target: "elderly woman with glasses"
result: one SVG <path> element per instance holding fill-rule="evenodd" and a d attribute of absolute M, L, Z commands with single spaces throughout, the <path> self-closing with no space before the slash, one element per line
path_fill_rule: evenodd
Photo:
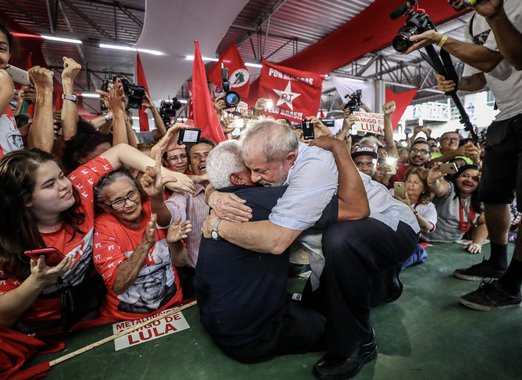
<path fill-rule="evenodd" d="M 169 227 L 171 216 L 163 201 L 163 186 L 161 176 L 161 165 L 158 159 L 155 169 L 149 166 L 140 181 L 147 198 L 143 200 L 136 179 L 125 171 L 112 172 L 101 179 L 95 188 L 96 203 L 106 212 L 95 221 L 94 252 L 94 262 L 96 269 L 101 275 L 107 288 L 107 295 L 100 312 L 104 317 L 115 320 L 120 319 L 136 319 L 179 303 L 182 299 L 181 283 L 174 265 L 184 266 L 187 258 L 185 249 L 179 240 L 186 237 L 192 226 L 189 221 L 181 224 L 178 219 Z"/>
<path fill-rule="evenodd" d="M 462 239 L 472 226 L 476 227 L 473 236 L 473 241 L 465 247 L 466 251 L 474 254 L 479 253 L 488 233 L 478 196 L 478 188 L 480 177 L 480 168 L 475 165 L 465 165 L 459 168 L 458 172 L 449 180 L 445 179 L 440 169 L 441 164 L 437 163 L 428 171 L 427 183 L 430 191 L 435 194 L 434 202 L 438 217 L 436 230 L 425 235 L 428 239 L 435 242 L 455 242 Z"/>

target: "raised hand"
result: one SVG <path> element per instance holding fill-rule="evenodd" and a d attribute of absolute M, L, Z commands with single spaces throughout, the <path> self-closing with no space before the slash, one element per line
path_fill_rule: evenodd
<path fill-rule="evenodd" d="M 164 136 L 152 147 L 151 152 L 151 157 L 156 157 L 157 151 L 162 155 L 167 152 L 174 149 L 185 149 L 185 144 L 180 145 L 179 146 L 177 142 L 180 129 L 185 129 L 190 128 L 187 124 L 177 123 L 175 125 L 169 128 Z"/>
<path fill-rule="evenodd" d="M 161 152 L 157 151 L 155 159 L 155 167 L 147 166 L 143 175 L 140 180 L 142 187 L 149 197 L 157 196 L 162 194 L 164 186 L 161 170 Z"/>
<path fill-rule="evenodd" d="M 148 222 L 144 233 L 142 242 L 147 244 L 151 246 L 155 244 L 155 238 L 157 230 L 157 217 L 155 213 L 152 213 L 149 222 Z"/>
<path fill-rule="evenodd" d="M 66 57 L 63 57 L 63 67 L 64 69 L 61 74 L 62 80 L 69 80 L 74 81 L 77 75 L 81 70 L 81 65 L 74 60 L 74 59 Z"/>
<path fill-rule="evenodd" d="M 181 222 L 181 217 L 177 217 L 171 225 L 169 226 L 166 239 L 168 243 L 173 243 L 178 241 L 182 239 L 187 239 L 189 234 L 192 229 L 192 223 L 188 220 L 182 223 Z"/>
<path fill-rule="evenodd" d="M 385 115 L 390 115 L 394 112 L 396 108 L 396 103 L 393 101 L 392 101 L 385 103 L 383 106 L 383 111 Z"/>
<path fill-rule="evenodd" d="M 53 71 L 43 68 L 39 66 L 34 66 L 28 70 L 29 75 L 31 83 L 36 89 L 37 94 L 44 91 L 53 91 Z"/>

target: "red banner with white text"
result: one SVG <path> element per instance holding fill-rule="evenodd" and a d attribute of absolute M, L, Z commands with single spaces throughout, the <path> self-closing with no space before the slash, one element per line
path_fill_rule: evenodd
<path fill-rule="evenodd" d="M 308 116 L 315 116 L 319 107 L 322 88 L 323 76 L 310 72 L 297 70 L 263 61 L 263 65 L 259 80 L 259 88 L 258 97 L 271 99 L 273 102 L 273 106 L 263 112 L 277 119 L 285 118 L 295 122 L 299 122 L 304 118 Z"/>

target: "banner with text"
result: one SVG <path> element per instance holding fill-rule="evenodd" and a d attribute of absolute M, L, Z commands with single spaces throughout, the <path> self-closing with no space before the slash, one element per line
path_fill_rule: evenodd
<path fill-rule="evenodd" d="M 353 113 L 357 118 L 357 119 L 352 128 L 357 131 L 362 131 L 367 133 L 371 133 L 380 135 L 384 135 L 384 114 L 376 113 L 355 112 Z"/>
<path fill-rule="evenodd" d="M 177 313 L 155 321 L 132 332 L 114 340 L 115 347 L 115 351 L 117 351 L 133 346 L 153 340 L 181 331 L 189 328 L 190 327 L 182 313 Z M 113 324 L 113 332 L 114 334 L 151 319 L 157 316 L 157 314 L 145 318 L 128 321 L 123 321 Z M 162 314 L 169 312 L 167 308 Z"/>
<path fill-rule="evenodd" d="M 292 69 L 287 67 L 275 65 L 264 60 L 260 76 L 258 97 L 272 99 L 273 101 L 273 107 L 269 109 L 265 109 L 264 113 L 270 115 L 276 119 L 285 118 L 299 123 L 304 117 L 316 115 L 319 107 L 322 88 L 322 76 L 314 73 Z"/>

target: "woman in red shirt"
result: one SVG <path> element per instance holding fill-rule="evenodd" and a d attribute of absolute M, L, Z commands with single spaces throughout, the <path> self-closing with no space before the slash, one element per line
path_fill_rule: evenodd
<path fill-rule="evenodd" d="M 37 149 L 12 152 L 4 156 L 0 162 L 0 326 L 14 326 L 27 332 L 58 326 L 62 317 L 60 297 L 63 287 L 78 287 L 89 277 L 92 260 L 94 217 L 93 200 L 93 188 L 102 176 L 124 165 L 143 172 L 147 166 L 154 167 L 154 160 L 128 145 L 120 144 L 108 150 L 101 155 L 75 170 L 66 177 L 57 159 L 52 155 Z M 24 256 L 24 251 L 44 247 L 54 247 L 64 254 L 64 259 L 55 267 L 47 266 L 43 255 L 36 260 Z M 193 191 L 193 184 L 184 174 L 171 172 L 163 168 L 162 173 L 170 189 L 180 191 Z"/>

